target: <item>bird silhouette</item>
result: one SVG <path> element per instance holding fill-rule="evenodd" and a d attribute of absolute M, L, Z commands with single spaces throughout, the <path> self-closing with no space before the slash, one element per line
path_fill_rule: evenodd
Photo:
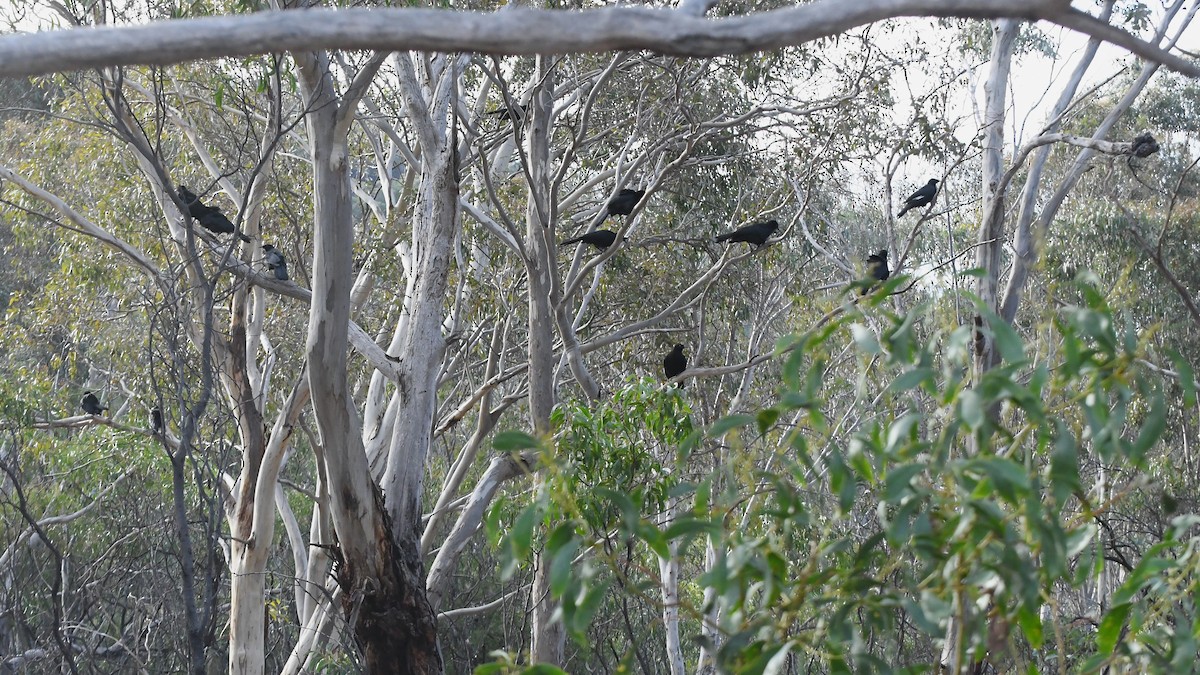
<path fill-rule="evenodd" d="M 890 272 L 888 265 L 888 254 L 887 250 L 880 250 L 879 252 L 869 255 L 866 264 L 869 277 L 872 281 L 861 289 L 860 295 L 866 295 L 875 282 L 882 282 L 889 278 Z"/>
<path fill-rule="evenodd" d="M 613 245 L 616 241 L 617 233 L 607 230 L 595 230 L 574 238 L 563 241 L 558 245 L 563 246 L 574 243 L 581 242 L 591 245 L 600 250 L 604 250 Z"/>
<path fill-rule="evenodd" d="M 151 409 L 149 418 L 152 430 L 156 433 L 161 433 L 163 430 L 163 419 L 161 410 L 156 407 Z"/>
<path fill-rule="evenodd" d="M 609 200 L 606 206 L 605 218 L 615 215 L 629 215 L 632 211 L 635 205 L 641 200 L 645 193 L 645 190 L 636 190 L 625 188 L 619 191 L 618 195 Z"/>
<path fill-rule="evenodd" d="M 264 252 L 264 260 L 269 270 L 273 270 L 275 278 L 282 281 L 287 281 L 289 277 L 285 258 L 281 253 L 270 244 L 264 244 L 262 248 Z"/>
<path fill-rule="evenodd" d="M 188 215 L 195 219 L 204 228 L 216 234 L 222 234 L 235 233 L 236 229 L 234 225 L 222 212 L 220 208 L 206 205 L 193 193 L 186 186 L 180 185 L 176 191 L 180 199 L 187 208 Z M 243 233 L 236 234 L 243 242 L 251 242 L 250 238 Z"/>
<path fill-rule="evenodd" d="M 506 117 L 513 123 L 514 127 L 522 125 L 528 113 L 528 106 L 520 103 L 515 103 L 512 107 L 504 106 L 491 110 L 485 112 L 485 114 L 499 117 L 502 116 Z"/>
<path fill-rule="evenodd" d="M 81 400 L 81 408 L 87 413 L 91 415 L 100 415 L 105 411 L 109 409 L 107 405 L 102 407 L 96 395 L 89 391 L 85 391 L 85 393 Z"/>
<path fill-rule="evenodd" d="M 680 344 L 675 344 L 672 350 L 664 359 L 663 363 L 665 376 L 668 380 L 684 372 L 687 367 L 687 357 L 683 354 L 684 345 Z M 683 388 L 683 381 L 676 382 L 676 387 Z"/>
<path fill-rule="evenodd" d="M 905 200 L 903 209 L 898 213 L 897 218 L 904 216 L 910 209 L 923 207 L 931 203 L 935 199 L 938 189 L 939 180 L 935 179 L 930 179 L 928 183 L 916 191 Z"/>
<path fill-rule="evenodd" d="M 732 242 L 744 242 L 760 248 L 779 227 L 778 221 L 772 220 L 757 222 L 718 236 L 714 240 L 719 243 L 727 241 Z"/>

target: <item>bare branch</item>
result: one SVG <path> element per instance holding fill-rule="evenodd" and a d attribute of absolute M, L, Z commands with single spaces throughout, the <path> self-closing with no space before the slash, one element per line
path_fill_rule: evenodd
<path fill-rule="evenodd" d="M 81 28 L 0 37 L 0 76 L 27 76 L 113 65 L 171 64 L 194 60 L 287 51 L 306 52 L 323 49 L 465 51 L 493 54 L 560 54 L 644 49 L 672 55 L 696 57 L 745 53 L 801 44 L 886 19 L 905 17 L 1017 18 L 1048 21 L 1118 45 L 1144 58 L 1197 78 L 1200 67 L 1057 0 L 826 0 L 733 18 L 707 19 L 672 9 L 614 7 L 578 12 L 518 8 L 489 13 L 412 8 L 343 8 L 335 10 L 269 11 L 246 15 L 160 21 L 138 26 Z M 706 3 L 685 3 L 684 12 Z"/>

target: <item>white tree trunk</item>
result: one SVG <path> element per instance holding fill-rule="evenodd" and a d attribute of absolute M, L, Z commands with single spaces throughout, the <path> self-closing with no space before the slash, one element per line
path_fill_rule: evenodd
<path fill-rule="evenodd" d="M 548 173 L 549 153 L 548 130 L 551 112 L 553 77 L 545 56 L 536 59 L 536 81 L 541 83 L 531 100 L 531 120 L 528 126 L 528 171 L 530 176 L 526 215 L 526 228 L 529 341 L 528 345 L 530 422 L 536 435 L 544 437 L 550 434 L 550 416 L 555 403 L 554 386 L 554 322 L 553 299 L 558 284 L 555 251 L 555 230 L 551 221 Z M 552 618 L 558 605 L 551 594 L 549 580 L 550 559 L 544 549 L 537 554 L 532 593 L 531 658 L 533 662 L 562 666 L 566 635 L 561 624 Z"/>
<path fill-rule="evenodd" d="M 988 76 L 985 85 L 985 101 L 983 125 L 982 182 L 982 218 L 977 240 L 980 244 L 977 254 L 977 265 L 986 272 L 977 281 L 977 292 L 984 305 L 994 311 L 998 310 L 997 288 L 1004 240 L 1004 218 L 1003 205 L 995 202 L 1004 198 L 998 189 L 1003 171 L 1004 126 L 1006 117 L 1006 94 L 1015 43 L 1022 23 L 1015 20 L 1002 20 L 993 23 L 991 56 Z M 997 364 L 997 354 L 991 339 L 978 329 L 984 318 L 977 317 L 976 347 L 976 373 L 982 373 Z"/>
<path fill-rule="evenodd" d="M 685 675 L 685 665 L 679 629 L 679 577 L 681 565 L 678 555 L 679 540 L 672 540 L 668 545 L 669 557 L 658 557 L 661 595 L 663 603 L 662 614 L 665 632 L 665 646 L 670 675 Z M 664 518 L 660 521 L 659 526 L 664 529 L 670 526 L 676 519 L 680 510 L 680 498 L 672 498 Z"/>
<path fill-rule="evenodd" d="M 716 589 L 712 586 L 708 586 L 704 592 L 703 606 L 707 609 L 702 617 L 701 635 L 703 640 L 695 671 L 700 675 L 708 675 L 716 672 L 715 655 L 721 644 L 722 633 L 719 628 L 721 614 L 720 609 L 720 603 L 716 602 L 717 594 Z M 710 534 L 706 539 L 704 570 L 707 574 L 714 569 L 724 554 L 723 547 L 719 547 L 714 540 L 714 536 Z"/>

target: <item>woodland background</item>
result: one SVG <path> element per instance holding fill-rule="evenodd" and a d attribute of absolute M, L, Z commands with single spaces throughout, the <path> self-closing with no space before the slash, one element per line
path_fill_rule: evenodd
<path fill-rule="evenodd" d="M 3 672 L 380 673 L 555 672 L 931 672 L 1193 672 L 1197 663 L 1200 475 L 1197 396 L 1200 82 L 1148 60 L 1093 63 L 1097 44 L 1067 50 L 1055 25 L 996 18 L 888 18 L 773 50 L 692 59 L 647 51 L 497 55 L 468 52 L 302 51 L 140 65 L 98 61 L 89 69 L 0 80 L 0 665 Z M 12 29 L 114 25 L 286 9 L 274 4 L 30 2 L 5 6 Z M 1196 54 L 1175 47 L 1190 29 L 1197 4 L 1105 0 L 1076 7 L 1197 67 Z M 556 243 L 587 231 L 620 187 L 648 190 L 633 214 L 604 221 L 628 240 L 605 251 Z M 225 211 L 252 243 L 198 229 L 173 194 L 183 184 Z M 760 249 L 714 244 L 713 235 L 768 217 L 780 221 L 780 235 Z M 1036 116 L 1013 107 L 1011 93 L 1031 94 L 1012 64 L 1051 68 Z M 901 199 L 934 176 L 944 182 L 934 205 L 896 219 Z M 866 254 L 888 249 L 893 277 L 863 296 Z M 716 18 L 787 11 L 773 4 L 707 3 L 698 12 Z M 662 357 L 682 342 L 690 363 L 677 388 L 662 378 Z M 287 256 L 292 281 L 276 281 L 262 263 L 263 242 Z M 78 410 L 85 389 L 112 408 L 99 418 Z M 145 416 L 161 408 L 167 433 L 153 433 Z M 592 17 L 631 14 L 568 14 L 584 33 Z M 524 40 L 537 52 L 537 17 Z M 1148 131 L 1158 151 L 1131 141 Z M 495 10 L 455 0 L 444 8 Z"/>

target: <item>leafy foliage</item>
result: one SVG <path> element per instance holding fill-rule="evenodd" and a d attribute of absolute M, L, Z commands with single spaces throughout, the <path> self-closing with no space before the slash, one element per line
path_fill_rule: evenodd
<path fill-rule="evenodd" d="M 1138 366 L 1146 344 L 1119 323 L 1100 292 L 1085 281 L 1078 286 L 1087 304 L 1061 308 L 1055 323 L 1060 344 L 1054 362 L 1034 360 L 1018 334 L 1003 329 L 994 336 L 1006 360 L 974 384 L 968 379 L 970 330 L 962 327 L 921 340 L 913 330 L 932 314 L 930 305 L 906 315 L 892 315 L 873 341 L 859 314 L 846 314 L 826 328 L 782 340 L 776 352 L 785 355 L 784 387 L 775 404 L 756 416 L 732 416 L 711 425 L 702 444 L 729 438 L 728 453 L 748 442 L 769 445 L 779 469 L 737 475 L 724 464 L 685 491 L 692 505 L 665 522 L 663 505 L 630 479 L 653 465 L 647 453 L 668 439 L 680 450 L 699 447 L 683 430 L 661 425 L 677 416 L 677 397 L 647 398 L 645 389 L 625 389 L 595 411 L 559 409 L 557 477 L 567 467 L 578 479 L 556 483 L 526 513 L 537 513 L 550 528 L 544 542 L 556 563 L 581 557 L 582 564 L 555 570 L 555 592 L 563 596 L 563 620 L 577 638 L 597 610 L 594 598 L 606 589 L 592 563 L 604 562 L 612 541 L 634 542 L 656 556 L 694 559 L 707 537 L 719 552 L 716 563 L 694 583 L 719 609 L 719 639 L 706 645 L 724 672 L 769 673 L 807 654 L 821 654 L 830 672 L 889 671 L 897 665 L 933 667 L 952 615 L 962 617 L 951 644 L 968 660 L 988 657 L 1002 670 L 1052 669 L 1058 662 L 1091 673 L 1107 668 L 1168 671 L 1194 658 L 1196 613 L 1186 588 L 1196 572 L 1194 516 L 1177 516 L 1161 541 L 1146 551 L 1088 637 L 1052 601 L 1061 594 L 1080 593 L 1106 563 L 1096 514 L 1112 509 L 1136 491 L 1137 477 L 1120 486 L 1088 485 L 1080 459 L 1093 456 L 1138 475 L 1164 432 L 1165 403 L 1158 379 Z M 841 337 L 853 334 L 862 353 L 873 356 L 864 375 L 885 384 L 879 413 L 842 445 L 825 420 L 823 377 Z M 636 431 L 632 420 L 646 421 L 642 450 L 623 443 Z M 524 528 L 509 535 L 527 550 L 534 530 Z M 692 606 L 686 612 L 696 616 L 713 607 Z M 553 510 L 567 520 L 545 517 Z"/>

